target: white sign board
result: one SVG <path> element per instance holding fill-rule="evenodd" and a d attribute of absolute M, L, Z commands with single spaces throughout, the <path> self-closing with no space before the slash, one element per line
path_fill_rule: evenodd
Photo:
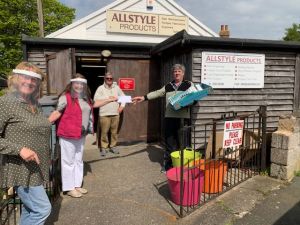
<path fill-rule="evenodd" d="M 243 144 L 242 143 L 243 134 L 244 122 L 243 120 L 236 120 L 232 121 L 225 121 L 224 126 L 223 146 L 223 148 L 229 148 L 238 147 Z"/>
<path fill-rule="evenodd" d="M 188 30 L 188 17 L 184 16 L 167 15 L 136 12 L 125 11 L 115 10 L 106 10 L 106 28 L 108 32 L 125 33 L 142 34 L 157 35 L 166 36 L 170 36 L 175 34 L 183 29 Z"/>
<path fill-rule="evenodd" d="M 201 82 L 209 85 L 215 88 L 264 88 L 264 78 L 265 56 L 264 54 L 237 53 L 217 52 L 202 52 Z"/>

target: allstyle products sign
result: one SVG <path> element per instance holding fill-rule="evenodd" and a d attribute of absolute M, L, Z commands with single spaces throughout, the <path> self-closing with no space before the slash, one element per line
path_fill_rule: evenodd
<path fill-rule="evenodd" d="M 106 22 L 107 20 L 106 28 L 108 32 L 129 33 L 142 34 L 157 35 L 170 36 L 184 29 L 187 30 L 188 26 L 188 21 L 187 17 L 183 16 L 176 16 L 156 14 L 143 13 L 123 11 L 111 10 L 107 10 L 106 15 Z"/>
<path fill-rule="evenodd" d="M 237 120 L 233 121 L 226 121 L 224 124 L 224 129 L 223 144 L 223 148 L 230 148 L 237 147 L 241 145 L 242 145 L 243 131 L 244 125 L 244 121 L 242 120 Z"/>
<path fill-rule="evenodd" d="M 265 56 L 264 54 L 237 53 L 217 52 L 202 52 L 201 82 L 209 85 L 215 88 L 264 88 L 264 78 Z"/>

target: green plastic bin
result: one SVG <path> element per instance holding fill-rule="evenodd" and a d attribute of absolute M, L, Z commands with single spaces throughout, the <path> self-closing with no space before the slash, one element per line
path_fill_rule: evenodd
<path fill-rule="evenodd" d="M 198 152 L 196 152 L 192 149 L 187 148 L 185 149 L 184 150 L 184 165 L 187 165 L 189 161 L 190 162 L 197 159 L 201 158 L 201 154 Z M 180 157 L 180 151 L 175 151 L 171 153 L 171 156 L 173 167 L 177 167 L 181 166 L 180 163 L 181 162 Z"/>

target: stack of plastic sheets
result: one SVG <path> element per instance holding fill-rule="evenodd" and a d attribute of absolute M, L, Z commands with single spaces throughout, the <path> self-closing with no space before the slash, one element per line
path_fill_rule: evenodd
<path fill-rule="evenodd" d="M 183 92 L 180 92 L 172 96 L 168 99 L 170 101 L 169 102 L 175 110 L 178 110 L 182 108 L 192 104 L 196 101 L 198 101 L 213 91 L 211 90 L 213 90 L 211 86 L 201 83 L 202 84 L 197 84 L 193 85 L 187 90 Z"/>

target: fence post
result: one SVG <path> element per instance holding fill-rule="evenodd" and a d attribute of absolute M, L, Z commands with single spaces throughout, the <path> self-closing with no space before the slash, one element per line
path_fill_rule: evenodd
<path fill-rule="evenodd" d="M 260 106 L 260 115 L 262 118 L 262 138 L 261 155 L 261 170 L 265 170 L 266 168 L 266 124 L 266 116 L 267 106 Z"/>
<path fill-rule="evenodd" d="M 214 119 L 213 123 L 213 127 L 212 140 L 212 159 L 215 159 L 216 155 L 216 122 Z"/>
<path fill-rule="evenodd" d="M 184 157 L 185 139 L 185 129 L 183 123 L 184 125 L 184 119 L 181 119 L 181 127 L 178 132 L 179 134 L 180 142 L 179 140 L 180 148 L 180 216 L 182 219 L 183 215 L 183 190 L 183 182 L 184 164 Z"/>

